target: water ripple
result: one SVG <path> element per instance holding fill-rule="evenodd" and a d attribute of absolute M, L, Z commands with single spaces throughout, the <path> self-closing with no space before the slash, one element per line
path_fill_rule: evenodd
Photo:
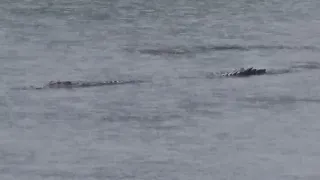
<path fill-rule="evenodd" d="M 315 46 L 297 46 L 277 45 L 199 45 L 201 46 L 196 46 L 188 47 L 184 46 L 160 48 L 139 49 L 137 50 L 130 48 L 124 49 L 130 52 L 134 52 L 137 51 L 142 54 L 159 55 L 180 55 L 194 53 L 203 53 L 215 51 L 241 51 L 262 50 L 303 50 L 316 51 L 320 51 L 320 48 Z"/>

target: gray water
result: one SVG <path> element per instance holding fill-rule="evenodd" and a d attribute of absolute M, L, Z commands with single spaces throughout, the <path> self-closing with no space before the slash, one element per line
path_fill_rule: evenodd
<path fill-rule="evenodd" d="M 6 1 L 0 2 L 0 80 L 0 180 L 25 179 L 64 179 L 91 180 L 95 179 L 178 180 L 250 180 L 318 180 L 320 163 L 319 119 L 320 97 L 319 69 L 310 67 L 297 72 L 244 78 L 207 78 L 205 74 L 250 66 L 261 68 L 285 69 L 297 64 L 316 64 L 320 57 L 320 13 L 318 0 L 267 0 L 263 1 L 243 0 L 236 1 L 228 0 L 197 1 L 193 0 L 159 0 L 155 1 L 141 0 L 126 1 L 122 0 L 54 0 L 50 1 L 30 0 Z M 88 81 L 125 80 L 142 80 L 146 83 L 71 89 L 32 90 L 18 91 L 12 87 L 40 86 L 52 80 L 84 80 Z"/>

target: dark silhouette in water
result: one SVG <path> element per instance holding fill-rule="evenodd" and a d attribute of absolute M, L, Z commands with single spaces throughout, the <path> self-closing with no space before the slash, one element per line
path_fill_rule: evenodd
<path fill-rule="evenodd" d="M 90 87 L 101 86 L 115 85 L 126 84 L 132 84 L 141 83 L 144 81 L 133 80 L 129 80 L 131 81 L 99 81 L 95 82 L 85 81 L 51 81 L 47 84 L 41 87 L 29 86 L 30 87 L 16 88 L 13 89 L 37 89 L 39 90 L 44 89 L 58 89 L 65 88 L 63 89 L 80 88 Z"/>
<path fill-rule="evenodd" d="M 299 64 L 294 65 L 289 68 L 269 69 L 257 69 L 252 67 L 246 68 L 242 68 L 234 70 L 230 72 L 226 72 L 210 73 L 207 76 L 207 78 L 228 77 L 246 77 L 262 75 L 277 75 L 281 74 L 290 73 L 299 72 L 304 69 L 310 70 L 315 69 L 320 69 L 320 64 L 316 62 L 309 62 L 305 63 Z"/>
<path fill-rule="evenodd" d="M 232 72 L 221 74 L 221 76 L 225 76 L 238 77 L 246 77 L 254 75 L 262 75 L 266 73 L 266 69 L 255 69 L 252 67 L 246 69 L 242 68 L 240 70 L 236 70 Z"/>
<path fill-rule="evenodd" d="M 102 86 L 111 85 L 124 84 L 138 82 L 136 81 L 108 81 L 94 82 L 76 81 L 51 81 L 42 88 L 74 88 L 85 87 Z"/>

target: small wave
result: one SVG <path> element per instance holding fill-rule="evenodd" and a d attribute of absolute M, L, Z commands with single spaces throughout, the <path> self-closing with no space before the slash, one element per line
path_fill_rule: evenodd
<path fill-rule="evenodd" d="M 299 62 L 295 63 L 295 64 L 291 66 L 291 68 L 298 69 L 320 69 L 320 63 L 318 62 Z"/>
<path fill-rule="evenodd" d="M 300 63 L 296 63 L 288 68 L 278 69 L 269 69 L 267 70 L 267 74 L 282 74 L 295 72 L 299 72 L 305 70 L 309 70 L 320 69 L 320 63 L 316 62 L 298 62 Z"/>
<path fill-rule="evenodd" d="M 266 75 L 278 75 L 283 74 L 296 72 L 296 70 L 288 68 L 289 69 L 269 69 L 266 71 Z"/>
<path fill-rule="evenodd" d="M 300 98 L 292 96 L 280 96 L 276 97 L 248 97 L 241 99 L 243 100 L 254 104 L 258 102 L 262 103 L 266 103 L 270 105 L 281 104 L 295 103 L 299 102 L 310 103 L 320 103 L 320 99 L 312 98 Z"/>
<path fill-rule="evenodd" d="M 214 51 L 240 51 L 261 50 L 303 50 L 316 51 L 320 51 L 320 48 L 313 46 L 297 46 L 275 45 L 224 45 L 209 45 L 207 46 L 201 46 L 185 47 L 183 46 L 179 47 L 148 49 L 143 49 L 137 50 L 138 52 L 142 54 L 159 55 L 180 55 L 194 53 L 202 53 Z M 135 51 L 136 50 L 130 49 L 126 49 L 131 52 Z"/>

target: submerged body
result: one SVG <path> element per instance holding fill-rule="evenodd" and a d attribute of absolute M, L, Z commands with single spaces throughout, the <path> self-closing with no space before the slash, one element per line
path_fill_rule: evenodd
<path fill-rule="evenodd" d="M 37 87 L 33 86 L 18 88 L 12 88 L 15 89 L 20 89 L 24 90 L 31 89 L 35 89 L 39 90 L 44 89 L 58 89 L 65 88 L 63 89 L 82 88 L 88 87 L 103 86 L 111 85 L 130 84 L 134 84 L 144 82 L 142 81 L 136 80 L 120 81 L 114 80 L 116 81 L 98 81 L 94 82 L 86 81 L 51 81 L 47 84 L 41 87 Z"/>
<path fill-rule="evenodd" d="M 87 87 L 102 86 L 113 85 L 124 84 L 128 84 L 141 83 L 142 81 L 135 80 L 123 81 L 113 80 L 115 81 L 99 81 L 95 82 L 85 81 L 51 81 L 42 88 L 76 88 Z"/>
<path fill-rule="evenodd" d="M 114 85 L 118 84 L 133 83 L 137 81 L 107 81 L 95 82 L 77 81 L 50 81 L 49 83 L 44 86 L 44 88 L 71 88 L 88 87 L 97 86 Z"/>

